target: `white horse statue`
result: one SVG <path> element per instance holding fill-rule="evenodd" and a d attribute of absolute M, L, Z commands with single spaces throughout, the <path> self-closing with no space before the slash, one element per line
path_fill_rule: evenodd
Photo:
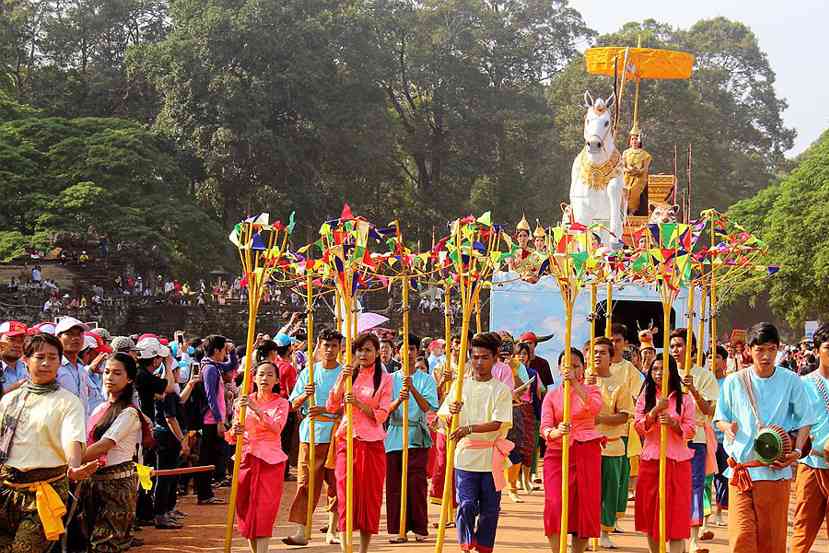
<path fill-rule="evenodd" d="M 602 242 L 608 245 L 618 247 L 622 242 L 624 219 L 624 184 L 622 172 L 621 154 L 615 147 L 612 116 L 609 108 L 615 99 L 613 94 L 606 100 L 599 98 L 594 100 L 588 90 L 584 96 L 585 106 L 587 110 L 584 123 L 584 133 L 585 146 L 573 162 L 571 177 L 570 202 L 575 222 L 585 225 L 601 222 L 607 225 L 611 235 L 603 233 Z"/>

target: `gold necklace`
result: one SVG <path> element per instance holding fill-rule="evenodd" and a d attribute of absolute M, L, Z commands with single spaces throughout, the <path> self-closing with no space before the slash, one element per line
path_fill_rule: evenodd
<path fill-rule="evenodd" d="M 593 164 L 588 157 L 586 148 L 585 147 L 579 155 L 580 176 L 582 181 L 589 188 L 597 190 L 604 190 L 611 179 L 619 176 L 621 155 L 618 150 L 615 150 L 608 160 L 601 164 Z"/>

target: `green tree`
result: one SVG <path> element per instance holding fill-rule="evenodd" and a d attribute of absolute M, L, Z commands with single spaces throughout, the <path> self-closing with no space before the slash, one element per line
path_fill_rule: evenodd
<path fill-rule="evenodd" d="M 219 225 L 195 204 L 187 189 L 189 178 L 180 165 L 173 144 L 133 122 L 116 119 L 86 118 L 67 119 L 28 116 L 0 124 L 0 194 L 5 200 L 0 206 L 1 256 L 5 259 L 19 255 L 28 247 L 42 247 L 57 235 L 67 233 L 80 237 L 107 236 L 111 242 L 127 242 L 149 254 L 135 258 L 139 266 L 152 256 L 153 261 L 176 271 L 195 271 L 227 260 L 224 233 Z"/>
<path fill-rule="evenodd" d="M 801 326 L 806 319 L 829 320 L 829 298 L 825 292 L 829 287 L 829 220 L 826 209 L 829 204 L 829 132 L 827 132 L 803 154 L 792 172 L 751 198 L 738 202 L 729 211 L 730 216 L 755 232 L 769 244 L 770 260 L 780 266 L 779 272 L 773 277 L 742 291 L 754 295 L 768 291 L 770 305 L 779 316 L 784 317 L 793 326 Z"/>
<path fill-rule="evenodd" d="M 752 195 L 765 186 L 784 162 L 783 152 L 792 147 L 794 131 L 783 126 L 781 114 L 786 105 L 774 92 L 775 75 L 754 34 L 744 24 L 722 18 L 700 21 L 687 30 L 678 29 L 650 20 L 625 24 L 618 32 L 599 37 L 598 45 L 635 46 L 640 38 L 643 46 L 689 51 L 696 56 L 694 72 L 690 81 L 642 81 L 640 95 L 640 125 L 644 130 L 645 147 L 655 156 L 652 172 L 673 172 L 674 146 L 679 150 L 679 174 L 684 175 L 688 143 L 693 147 L 693 213 L 708 207 L 726 208 L 738 199 Z M 586 88 L 607 97 L 613 87 L 611 78 L 586 75 L 583 58 L 579 56 L 550 86 L 548 96 L 555 115 L 556 131 L 569 155 L 574 157 L 581 147 L 582 96 Z M 632 116 L 633 87 L 628 85 L 624 94 L 616 145 L 624 147 Z"/>

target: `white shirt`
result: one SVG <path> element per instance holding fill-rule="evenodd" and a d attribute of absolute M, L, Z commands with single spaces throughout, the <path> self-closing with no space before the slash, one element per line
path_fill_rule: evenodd
<path fill-rule="evenodd" d="M 136 454 L 137 447 L 141 440 L 141 424 L 136 408 L 129 407 L 120 413 L 103 435 L 101 439 L 109 439 L 115 442 L 115 446 L 109 450 L 106 456 L 106 466 L 112 466 L 132 460 Z M 95 411 L 109 408 L 109 403 L 103 403 Z"/>

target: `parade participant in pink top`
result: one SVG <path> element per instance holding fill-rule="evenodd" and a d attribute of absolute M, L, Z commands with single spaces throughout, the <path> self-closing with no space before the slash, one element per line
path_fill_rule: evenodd
<path fill-rule="evenodd" d="M 591 377 L 592 383 L 585 383 L 583 354 L 573 347 L 570 368 L 563 365 L 564 351 L 559 358 L 559 369 L 564 380 L 569 380 L 571 384 L 571 424 L 563 423 L 564 401 L 564 386 L 559 387 L 549 392 L 544 398 L 541 415 L 540 432 L 547 445 L 544 460 L 544 485 L 545 493 L 544 526 L 552 551 L 558 553 L 561 536 L 561 487 L 562 467 L 561 450 L 563 437 L 567 436 L 570 441 L 569 471 L 568 532 L 573 534 L 572 549 L 574 553 L 581 553 L 585 551 L 590 537 L 600 537 L 601 483 L 601 447 L 606 438 L 595 429 L 595 418 L 601 410 L 603 403 L 601 391 L 595 384 L 595 377 Z"/>
<path fill-rule="evenodd" d="M 360 531 L 360 553 L 366 553 L 372 535 L 379 532 L 380 513 L 386 470 L 386 458 L 384 440 L 386 434 L 383 425 L 388 416 L 392 390 L 392 377 L 383 371 L 379 354 L 379 339 L 371 333 L 362 333 L 353 341 L 354 364 L 344 367 L 329 395 L 326 407 L 333 413 L 340 411 L 349 402 L 353 407 L 353 476 L 355 484 L 353 488 L 353 528 Z M 336 475 L 339 510 L 339 527 L 341 531 L 341 545 L 345 548 L 344 534 L 346 526 L 346 487 L 347 421 L 344 417 L 337 431 Z M 352 394 L 345 394 L 345 384 L 347 376 L 352 376 Z"/>
<path fill-rule="evenodd" d="M 652 362 L 636 405 L 635 428 L 643 437 L 639 477 L 636 490 L 635 517 L 635 530 L 646 533 L 651 553 L 659 552 L 659 481 L 660 425 L 668 424 L 666 482 L 667 504 L 666 525 L 666 538 L 671 553 L 683 553 L 685 546 L 684 541 L 690 537 L 690 520 L 688 509 L 691 499 L 691 460 L 694 454 L 687 444 L 694 435 L 696 427 L 695 414 L 695 402 L 691 396 L 682 392 L 682 381 L 673 358 L 668 358 L 670 374 L 664 375 L 663 355 Z M 669 378 L 669 397 L 661 397 L 662 378 Z"/>
<path fill-rule="evenodd" d="M 239 531 L 248 541 L 251 553 L 267 553 L 282 494 L 286 456 L 281 445 L 281 433 L 286 421 L 290 408 L 288 401 L 280 396 L 277 391 L 278 373 L 276 366 L 269 362 L 262 362 L 256 367 L 254 379 L 255 391 L 251 396 L 238 398 L 230 440 L 234 443 L 240 436 L 243 441 L 243 454 L 239 472 L 236 518 Z M 241 406 L 248 406 L 244 427 L 238 421 L 238 413 Z"/>

